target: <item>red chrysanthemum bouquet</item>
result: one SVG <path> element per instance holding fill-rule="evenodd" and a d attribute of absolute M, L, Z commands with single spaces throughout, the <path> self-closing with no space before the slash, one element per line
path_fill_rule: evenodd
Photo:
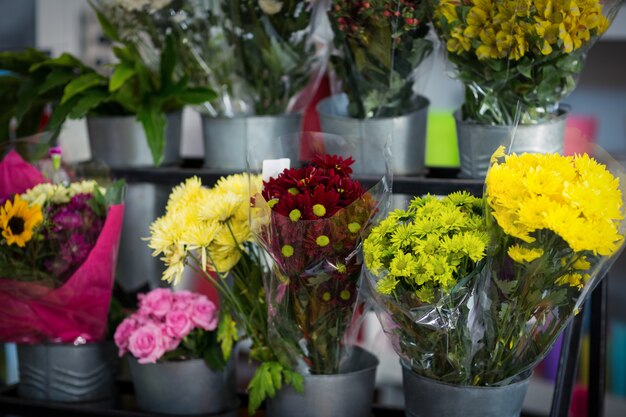
<path fill-rule="evenodd" d="M 267 290 L 269 309 L 269 328 L 278 356 L 289 361 L 291 366 L 304 367 L 312 374 L 337 374 L 344 351 L 344 338 L 351 324 L 357 297 L 357 285 L 361 270 L 359 253 L 361 233 L 377 210 L 380 199 L 375 190 L 366 190 L 360 182 L 351 178 L 353 159 L 332 155 L 315 155 L 308 166 L 286 169 L 274 178 L 264 181 L 262 196 L 255 196 L 253 216 L 257 220 L 261 219 L 255 231 L 260 242 L 275 261 L 274 268 Z"/>

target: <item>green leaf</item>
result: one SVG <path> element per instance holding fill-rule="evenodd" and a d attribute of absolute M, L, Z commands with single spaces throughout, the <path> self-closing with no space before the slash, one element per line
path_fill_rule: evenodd
<path fill-rule="evenodd" d="M 125 196 L 125 188 L 126 184 L 124 179 L 120 179 L 111 184 L 107 187 L 104 199 L 107 208 L 113 205 L 121 204 L 124 200 Z"/>
<path fill-rule="evenodd" d="M 162 52 L 160 59 L 160 68 L 161 84 L 161 88 L 164 89 L 174 84 L 173 76 L 176 63 L 176 55 L 173 38 L 171 35 L 167 35 L 165 42 L 165 47 Z"/>
<path fill-rule="evenodd" d="M 142 123 L 153 159 L 154 164 L 158 166 L 162 162 L 165 146 L 165 141 L 166 117 L 157 106 L 152 105 L 150 106 L 141 106 L 138 111 L 137 116 L 138 120 Z"/>
<path fill-rule="evenodd" d="M 39 86 L 38 93 L 43 94 L 57 87 L 62 86 L 68 83 L 77 76 L 70 70 L 65 69 L 61 68 L 54 68 L 48 75 L 44 83 Z"/>
<path fill-rule="evenodd" d="M 92 198 L 88 202 L 88 204 L 93 211 L 100 217 L 104 217 L 106 215 L 106 211 L 105 196 L 101 193 L 100 188 L 96 186 L 93 190 Z"/>
<path fill-rule="evenodd" d="M 110 79 L 109 84 L 109 91 L 114 92 L 121 88 L 124 83 L 129 79 L 135 75 L 136 73 L 133 67 L 124 63 L 122 63 L 115 66 L 115 70 Z"/>
<path fill-rule="evenodd" d="M 231 355 L 234 344 L 238 339 L 238 336 L 236 324 L 229 313 L 223 313 L 218 326 L 217 337 L 218 342 L 220 342 L 224 359 L 228 359 Z"/>
<path fill-rule="evenodd" d="M 70 99 L 82 92 L 92 87 L 99 85 L 106 85 L 106 79 L 102 76 L 94 72 L 90 72 L 75 79 L 71 82 L 65 87 L 64 94 L 60 104 L 66 103 Z"/>
<path fill-rule="evenodd" d="M 100 104 L 104 102 L 109 98 L 109 94 L 103 90 L 96 90 L 91 92 L 83 97 L 77 96 L 79 100 L 68 115 L 72 119 L 80 119 L 84 117 L 93 109 L 97 108 Z"/>
<path fill-rule="evenodd" d="M 191 105 L 201 104 L 215 100 L 217 98 L 217 94 L 212 90 L 208 88 L 196 87 L 198 88 L 189 88 L 177 95 L 176 97 L 181 103 Z"/>
<path fill-rule="evenodd" d="M 77 58 L 72 55 L 67 53 L 63 53 L 62 55 L 56 58 L 51 59 L 35 64 L 30 67 L 30 72 L 34 72 L 43 67 L 47 66 L 51 66 L 68 67 L 82 69 L 88 68 Z"/>
<path fill-rule="evenodd" d="M 498 287 L 507 298 L 513 291 L 514 291 L 517 286 L 518 280 L 506 281 L 495 279 L 494 280 Z"/>
<path fill-rule="evenodd" d="M 121 39 L 117 31 L 113 25 L 97 8 L 91 1 L 88 2 L 96 14 L 101 27 L 105 35 L 112 41 L 121 42 Z"/>
<path fill-rule="evenodd" d="M 27 113 L 38 96 L 37 86 L 33 79 L 27 78 L 21 85 L 18 91 L 17 96 L 17 102 L 15 106 L 15 116 L 17 120 L 18 124 L 20 124 L 24 115 Z"/>
<path fill-rule="evenodd" d="M 81 98 L 77 96 L 64 103 L 54 107 L 53 112 L 48 125 L 51 130 L 58 130 L 62 125 L 74 107 Z"/>

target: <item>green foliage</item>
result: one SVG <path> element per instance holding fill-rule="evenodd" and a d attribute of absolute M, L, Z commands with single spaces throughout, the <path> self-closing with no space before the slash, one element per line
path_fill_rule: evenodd
<path fill-rule="evenodd" d="M 231 355 L 235 343 L 238 339 L 237 325 L 230 314 L 230 313 L 222 311 L 222 312 L 217 332 L 217 341 L 220 343 L 224 359 L 228 359 Z"/>
<path fill-rule="evenodd" d="M 344 90 L 349 100 L 349 115 L 356 118 L 391 117 L 403 114 L 415 108 L 413 89 L 415 78 L 415 71 L 432 52 L 433 48 L 432 42 L 424 37 L 428 34 L 428 24 L 426 17 L 425 2 L 414 2 L 416 5 L 394 0 L 381 0 L 369 2 L 369 7 L 364 9 L 361 4 L 334 0 L 329 15 L 335 36 L 334 41 L 338 53 L 330 58 L 333 66 L 342 81 Z M 413 20 L 411 25 L 406 23 L 407 17 Z M 393 15 L 395 11 L 401 12 L 398 16 Z"/>
<path fill-rule="evenodd" d="M 235 74 L 227 74 L 229 89 L 232 94 L 236 76 L 243 81 L 243 92 L 251 99 L 256 115 L 273 115 L 285 113 L 290 100 L 306 86 L 315 67 L 313 63 L 314 49 L 307 36 L 311 17 L 311 5 L 302 0 L 283 0 L 279 11 L 271 16 L 262 10 L 257 0 L 220 0 L 221 15 L 210 14 L 211 23 L 223 29 L 226 43 L 231 47 L 234 60 L 230 62 L 224 61 L 225 66 L 233 65 Z M 224 73 L 223 69 L 218 68 L 217 73 Z"/>
<path fill-rule="evenodd" d="M 285 368 L 278 362 L 269 361 L 260 364 L 256 370 L 248 386 L 249 398 L 248 410 L 250 415 L 253 415 L 267 397 L 273 398 L 276 394 L 283 386 L 283 384 L 291 384 L 297 392 L 302 393 L 304 390 L 304 379 L 302 375 L 298 373 Z"/>

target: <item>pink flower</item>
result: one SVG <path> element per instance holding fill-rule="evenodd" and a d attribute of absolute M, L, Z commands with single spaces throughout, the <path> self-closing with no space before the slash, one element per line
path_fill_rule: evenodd
<path fill-rule="evenodd" d="M 170 337 L 180 339 L 185 337 L 193 329 L 193 324 L 187 312 L 180 310 L 175 310 L 168 313 L 165 318 L 165 333 Z"/>
<path fill-rule="evenodd" d="M 137 329 L 138 323 L 132 318 L 128 318 L 123 320 L 117 328 L 114 335 L 114 340 L 119 349 L 119 357 L 123 356 L 127 351 L 129 342 L 129 338 L 133 332 Z"/>
<path fill-rule="evenodd" d="M 147 323 L 131 334 L 128 341 L 128 349 L 133 356 L 137 358 L 139 363 L 143 364 L 150 363 L 155 363 L 165 352 L 164 336 L 160 327 L 154 324 Z"/>
<path fill-rule="evenodd" d="M 165 351 L 168 352 L 176 350 L 179 346 L 181 341 L 181 339 L 167 336 L 166 332 L 162 329 L 162 333 L 164 334 L 164 343 Z"/>
<path fill-rule="evenodd" d="M 170 289 L 160 288 L 153 290 L 141 298 L 140 303 L 140 313 L 152 314 L 157 317 L 164 317 L 172 308 L 174 300 L 174 297 Z"/>
<path fill-rule="evenodd" d="M 194 302 L 199 296 L 199 295 L 192 292 L 185 290 L 181 290 L 183 291 L 178 291 L 174 293 L 174 301 L 173 310 L 182 310 L 189 311 Z"/>
<path fill-rule="evenodd" d="M 215 330 L 218 323 L 218 314 L 217 308 L 214 303 L 204 296 L 200 296 L 194 303 L 192 307 L 191 320 L 197 326 L 208 331 Z"/>

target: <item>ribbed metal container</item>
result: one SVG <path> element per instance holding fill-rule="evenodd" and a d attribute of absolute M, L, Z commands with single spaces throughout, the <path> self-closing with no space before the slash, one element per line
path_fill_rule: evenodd
<path fill-rule="evenodd" d="M 107 117 L 101 117 L 87 116 L 87 125 L 92 158 L 103 161 L 111 167 L 122 167 L 153 166 L 152 156 L 148 146 L 144 130 L 141 123 L 137 121 L 135 116 Z M 180 158 L 182 119 L 182 110 L 167 114 L 167 120 L 165 136 L 166 142 L 164 153 L 163 165 L 178 163 Z"/>
<path fill-rule="evenodd" d="M 379 363 L 378 359 L 370 353 L 360 348 L 356 348 L 351 358 L 350 363 L 346 364 L 345 372 L 333 375 L 304 375 L 304 394 L 297 393 L 291 386 L 285 386 L 277 393 L 275 397 L 266 401 L 266 413 L 268 417 L 370 417 L 375 383 L 376 369 Z"/>
<path fill-rule="evenodd" d="M 521 413 L 523 402 L 528 388 L 530 377 L 510 385 L 499 387 L 459 386 L 444 383 L 420 376 L 411 370 L 406 364 L 402 363 L 403 373 L 403 381 L 405 401 L 405 413 L 407 417 L 519 417 Z"/>
<path fill-rule="evenodd" d="M 356 119 L 348 116 L 348 97 L 344 94 L 329 97 L 319 102 L 317 106 L 322 132 L 339 135 L 349 140 L 358 139 L 362 144 L 362 152 L 355 159 L 364 161 L 363 165 L 370 168 L 362 174 L 383 174 L 385 168 L 381 167 L 380 142 L 385 143 L 391 141 L 391 168 L 394 174 L 401 175 L 415 175 L 424 173 L 427 118 L 429 102 L 425 97 L 417 96 L 410 111 L 401 116 L 380 118 L 362 119 Z M 369 144 L 374 141 L 374 145 Z"/>
<path fill-rule="evenodd" d="M 139 364 L 136 359 L 128 357 L 138 407 L 142 410 L 162 414 L 189 415 L 219 414 L 221 416 L 236 415 L 237 402 L 236 391 L 235 365 L 233 359 L 229 362 L 225 370 L 220 372 L 212 371 L 202 359 L 151 364 Z"/>
<path fill-rule="evenodd" d="M 114 376 L 116 353 L 115 346 L 111 343 L 95 343 L 75 346 L 67 344 L 18 345 L 18 357 L 20 380 L 18 387 L 18 395 L 23 398 L 38 400 L 77 403 L 88 403 L 94 405 L 113 406 L 115 393 Z"/>
<path fill-rule="evenodd" d="M 485 125 L 462 121 L 460 110 L 455 113 L 457 137 L 460 158 L 461 176 L 467 178 L 485 178 L 488 170 L 491 156 L 499 146 L 504 145 L 510 152 L 521 153 L 563 153 L 567 112 L 564 108 L 557 119 L 539 124 L 511 126 L 493 125 Z"/>
<path fill-rule="evenodd" d="M 225 117 L 213 117 L 202 115 L 205 153 L 204 162 L 204 168 L 218 169 L 233 172 L 246 171 L 246 157 L 249 152 L 253 152 L 256 160 L 270 159 L 276 153 L 275 149 L 280 146 L 279 138 L 290 135 L 298 137 L 292 134 L 301 132 L 302 115 L 298 113 L 271 116 L 245 116 L 229 118 Z M 298 155 L 284 155 L 297 161 Z"/>

